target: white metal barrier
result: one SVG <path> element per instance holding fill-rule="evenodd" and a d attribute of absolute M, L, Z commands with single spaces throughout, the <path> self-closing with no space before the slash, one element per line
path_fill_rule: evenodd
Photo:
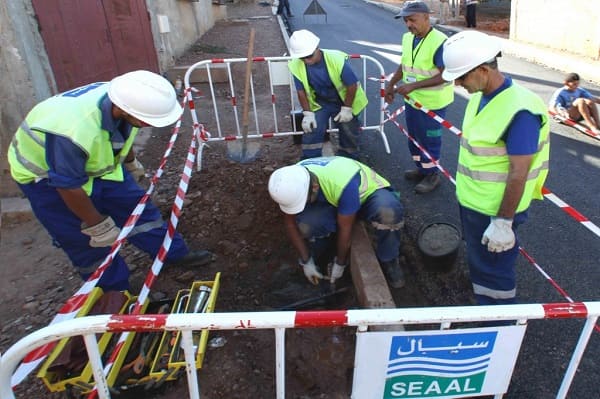
<path fill-rule="evenodd" d="M 184 76 L 187 99 L 195 131 L 204 142 L 215 141 L 229 141 L 243 138 L 238 109 L 238 97 L 232 69 L 249 60 L 246 58 L 232 58 L 228 59 L 214 59 L 200 61 L 189 67 Z M 278 111 L 285 109 L 291 114 L 296 108 L 296 94 L 293 79 L 287 67 L 287 63 L 292 57 L 252 57 L 252 64 L 266 63 L 265 73 L 252 73 L 250 77 L 250 102 L 254 121 L 253 134 L 247 134 L 246 138 L 267 138 L 279 136 L 299 135 L 303 132 L 297 128 L 295 118 L 291 119 L 293 131 L 283 129 L 279 126 Z M 348 56 L 351 61 L 360 61 L 361 71 L 357 75 L 361 77 L 361 84 L 369 96 L 368 82 L 373 86 L 373 80 L 367 77 L 379 75 L 380 79 L 374 83 L 377 84 L 378 109 L 375 124 L 369 124 L 367 108 L 361 113 L 361 131 L 373 130 L 379 132 L 387 153 L 391 153 L 384 129 L 384 98 L 385 82 L 384 69 L 380 62 L 374 58 L 366 55 L 352 54 Z M 210 101 L 203 102 L 202 97 L 192 95 L 191 78 L 194 73 L 202 73 L 207 81 L 207 86 L 210 93 Z M 224 107 L 229 105 L 234 123 L 228 132 L 223 126 Z M 270 101 L 272 113 L 270 115 L 258 114 L 257 101 Z M 290 101 L 284 103 L 278 102 L 278 87 L 289 88 Z M 197 117 L 196 108 L 202 108 L 206 113 L 206 117 L 210 111 L 213 127 Z M 256 88 L 255 80 L 263 79 L 265 75 L 268 80 L 266 93 L 259 93 Z M 226 72 L 226 82 L 221 82 L 221 89 L 217 88 L 215 80 L 216 68 L 221 75 L 224 68 Z M 337 132 L 338 129 L 329 129 L 328 132 Z"/>
<path fill-rule="evenodd" d="M 276 398 L 281 399 L 285 398 L 285 329 L 290 328 L 347 326 L 357 328 L 357 335 L 373 334 L 366 329 L 373 326 L 439 323 L 441 330 L 456 332 L 467 331 L 476 329 L 449 330 L 452 323 L 461 322 L 516 320 L 516 324 L 524 329 L 529 319 L 586 318 L 556 398 L 565 398 L 600 314 L 600 302 L 580 302 L 574 303 L 532 304 L 485 306 L 352 310 L 226 313 L 213 313 L 154 315 L 105 315 L 84 317 L 51 325 L 30 334 L 13 345 L 0 359 L 0 399 L 15 399 L 10 383 L 12 374 L 23 357 L 32 350 L 50 342 L 72 336 L 83 336 L 95 379 L 99 398 L 111 398 L 103 371 L 103 367 L 95 334 L 106 332 L 143 331 L 181 331 L 190 398 L 201 398 L 195 365 L 192 332 L 196 330 L 275 329 Z M 470 347 L 481 348 L 489 344 L 481 342 L 465 346 L 461 340 L 456 346 L 444 348 L 457 352 Z M 355 358 L 355 367 L 361 367 L 360 363 Z M 353 392 L 358 389 L 355 378 Z M 494 327 L 498 330 L 514 327 Z M 452 396 L 458 398 L 473 394 Z M 429 347 L 430 351 L 441 349 Z M 517 354 L 520 344 L 514 349 Z M 425 331 L 414 331 L 416 335 Z M 414 352 L 415 342 L 413 338 L 412 344 Z M 501 392 L 494 397 L 501 398 Z"/>

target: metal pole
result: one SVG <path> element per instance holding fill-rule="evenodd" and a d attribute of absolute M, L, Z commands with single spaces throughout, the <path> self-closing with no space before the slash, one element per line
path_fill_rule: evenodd
<path fill-rule="evenodd" d="M 285 328 L 275 328 L 276 348 L 276 399 L 285 399 Z"/>
<path fill-rule="evenodd" d="M 594 316 L 588 318 L 581 333 L 575 349 L 573 352 L 567 371 L 566 371 L 558 393 L 556 397 L 558 399 L 566 398 L 569 389 L 580 362 L 598 318 L 598 316 Z"/>

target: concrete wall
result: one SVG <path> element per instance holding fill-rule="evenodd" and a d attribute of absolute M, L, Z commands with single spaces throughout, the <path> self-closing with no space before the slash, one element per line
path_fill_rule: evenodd
<path fill-rule="evenodd" d="M 0 78 L 0 97 L 2 101 L 0 108 L 0 197 L 18 196 L 20 192 L 10 177 L 6 153 L 14 132 L 28 111 L 38 102 L 56 93 L 55 81 L 33 11 L 31 0 L 2 0 L 0 4 Z M 146 0 L 160 69 L 164 72 L 174 65 L 174 61 L 219 20 L 226 17 L 226 5 L 213 5 L 211 0 Z M 170 33 L 160 33 L 158 26 L 158 15 L 164 15 L 169 19 Z"/>
<path fill-rule="evenodd" d="M 596 60 L 600 60 L 600 5 L 598 0 L 512 0 L 510 28 L 510 39 L 563 51 L 590 58 Z"/>
<path fill-rule="evenodd" d="M 146 0 L 148 10 L 151 16 L 151 23 L 155 46 L 158 54 L 159 68 L 164 72 L 174 65 L 175 59 L 182 54 L 208 30 L 213 27 L 216 21 L 226 17 L 226 6 L 213 4 L 211 0 Z M 161 33 L 159 27 L 159 17 L 167 21 L 171 32 Z"/>
<path fill-rule="evenodd" d="M 14 195 L 18 190 L 11 178 L 9 173 L 6 152 L 14 131 L 32 106 L 39 101 L 50 96 L 55 89 L 54 82 L 42 41 L 37 29 L 30 1 L 15 0 L 0 1 L 0 77 L 0 97 L 2 101 L 0 108 L 0 196 Z"/>

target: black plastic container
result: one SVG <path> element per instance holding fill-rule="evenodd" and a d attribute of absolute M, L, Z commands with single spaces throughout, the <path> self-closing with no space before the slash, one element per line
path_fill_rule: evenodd
<path fill-rule="evenodd" d="M 429 269 L 434 271 L 447 272 L 453 270 L 462 239 L 461 229 L 451 222 L 438 220 L 424 222 L 419 230 L 417 242 L 419 250 L 421 251 L 425 265 Z"/>

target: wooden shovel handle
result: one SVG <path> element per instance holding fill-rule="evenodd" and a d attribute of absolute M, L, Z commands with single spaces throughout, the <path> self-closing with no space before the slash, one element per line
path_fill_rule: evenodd
<path fill-rule="evenodd" d="M 244 138 L 246 138 L 248 133 L 248 126 L 249 122 L 248 119 L 249 107 L 250 85 L 253 57 L 253 49 L 254 45 L 255 29 L 251 28 L 250 32 L 248 50 L 247 60 L 246 65 L 246 70 L 244 92 L 244 99 L 242 119 L 243 130 L 242 133 Z"/>

